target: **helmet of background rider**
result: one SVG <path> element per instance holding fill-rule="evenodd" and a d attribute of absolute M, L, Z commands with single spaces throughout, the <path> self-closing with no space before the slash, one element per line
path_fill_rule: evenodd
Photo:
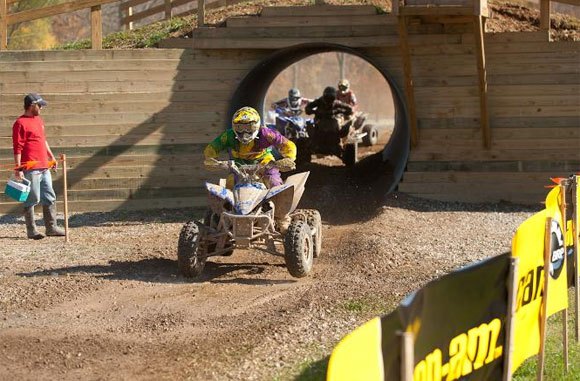
<path fill-rule="evenodd" d="M 257 137 L 259 131 L 261 119 L 259 114 L 253 107 L 242 107 L 233 114 L 232 121 L 232 126 L 236 139 L 243 144 L 248 144 Z"/>
<path fill-rule="evenodd" d="M 349 90 L 350 84 L 348 80 L 346 79 L 341 79 L 338 83 L 337 85 L 340 92 L 345 92 Z"/>
<path fill-rule="evenodd" d="M 333 87 L 329 86 L 324 89 L 322 99 L 323 97 L 324 102 L 329 103 L 331 103 L 336 99 L 337 93 L 336 89 Z"/>
<path fill-rule="evenodd" d="M 301 94 L 298 88 L 291 88 L 288 93 L 288 104 L 290 108 L 291 109 L 295 110 L 300 108 Z"/>

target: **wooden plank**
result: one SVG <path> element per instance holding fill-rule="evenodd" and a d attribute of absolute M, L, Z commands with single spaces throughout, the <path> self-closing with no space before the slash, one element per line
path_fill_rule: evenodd
<path fill-rule="evenodd" d="M 59 51 L 55 50 L 41 51 L 11 51 L 3 52 L 0 56 L 0 62 L 24 62 L 41 61 L 47 65 L 51 65 L 47 61 L 95 61 L 118 60 L 140 60 L 149 59 L 153 60 L 158 59 L 177 60 L 183 63 L 193 60 L 193 53 L 189 50 L 177 49 L 173 50 L 151 49 L 138 49 L 116 50 L 107 49 L 102 51 L 84 50 L 77 50 Z"/>
<path fill-rule="evenodd" d="M 100 76 L 106 78 L 110 75 L 122 75 L 126 72 L 137 73 L 141 71 L 166 73 L 168 75 L 197 75 L 197 79 L 203 73 L 207 73 L 208 59 L 201 58 L 195 62 L 181 62 L 174 60 L 118 60 L 96 61 L 24 62 L 20 63 L 22 67 L 15 68 L 13 62 L 0 62 L 0 71 L 3 77 L 15 77 L 30 80 L 43 73 L 49 73 L 44 75 L 53 75 L 59 73 L 86 73 L 95 72 L 92 77 L 96 78 Z M 216 64 L 211 66 L 224 74 L 228 72 L 243 72 L 258 63 L 258 59 L 240 64 L 239 60 L 231 59 L 222 59 L 218 57 L 213 60 Z"/>
<path fill-rule="evenodd" d="M 314 16 L 310 15 L 302 17 L 273 17 L 256 16 L 234 17 L 228 18 L 226 22 L 228 28 L 237 27 L 235 28 L 250 27 L 297 27 L 302 26 L 306 27 L 317 26 L 341 26 L 345 28 L 350 26 L 359 25 L 380 25 L 384 26 L 391 25 L 396 25 L 397 19 L 391 15 L 387 14 L 378 14 L 374 15 L 350 15 L 328 16 Z"/>
<path fill-rule="evenodd" d="M 161 134 L 139 135 L 130 134 L 121 136 L 113 135 L 85 136 L 55 136 L 50 138 L 51 145 L 58 146 L 90 147 L 101 146 L 114 146 L 119 145 L 124 146 L 129 144 L 138 145 L 149 145 L 172 144 L 178 143 L 185 144 L 208 143 L 214 139 L 217 135 L 208 133 L 202 134 L 170 134 L 159 133 Z M 10 147 L 11 143 L 11 138 L 6 138 L 0 137 L 0 147 Z"/>
<path fill-rule="evenodd" d="M 549 117 L 533 116 L 524 116 L 500 118 L 493 118 L 492 121 L 494 129 L 527 128 L 525 129 L 544 128 L 554 129 L 565 128 L 572 128 L 578 126 L 578 116 L 562 117 Z M 479 122 L 477 118 L 471 117 L 465 118 L 427 118 L 419 119 L 419 127 L 422 129 L 462 129 L 464 128 L 477 129 Z"/>
<path fill-rule="evenodd" d="M 3 84 L 16 84 L 29 82 L 58 83 L 85 83 L 89 84 L 97 82 L 128 82 L 132 81 L 146 83 L 156 81 L 165 81 L 170 85 L 179 84 L 185 81 L 198 81 L 203 80 L 208 81 L 208 74 L 207 70 L 200 70 L 186 71 L 174 70 L 164 71 L 136 70 L 134 71 L 121 71 L 117 72 L 113 71 L 108 72 L 90 71 L 84 72 L 80 71 L 70 72 L 54 72 L 56 71 L 30 73 L 26 72 L 16 72 L 3 77 Z M 219 76 L 221 82 L 228 81 L 238 82 L 247 74 L 247 70 L 220 70 L 216 69 L 216 76 Z"/>
<path fill-rule="evenodd" d="M 474 25 L 476 40 L 476 59 L 478 71 L 479 88 L 480 114 L 481 131 L 483 144 L 485 148 L 489 149 L 491 145 L 491 132 L 489 120 L 488 100 L 487 83 L 487 71 L 486 67 L 484 37 L 484 29 L 482 16 L 477 16 L 474 20 Z"/>
<path fill-rule="evenodd" d="M 375 7 L 371 5 L 344 5 L 340 6 L 330 5 L 317 5 L 313 6 L 282 6 L 264 7 L 259 16 L 266 17 L 290 17 L 321 16 L 331 16 L 344 15 L 348 16 L 367 15 L 376 15 L 377 11 Z"/>
<path fill-rule="evenodd" d="M 45 7 L 26 10 L 8 15 L 8 25 L 12 25 L 24 22 L 71 12 L 96 6 L 116 2 L 120 0 L 76 0 L 60 4 Z"/>
<path fill-rule="evenodd" d="M 153 91 L 167 91 L 172 90 L 176 92 L 206 91 L 225 90 L 233 92 L 239 81 L 234 79 L 228 80 L 214 79 L 208 78 L 205 80 L 196 80 L 180 81 L 176 83 L 169 81 L 152 81 L 142 82 L 138 81 L 130 82 L 109 81 L 81 82 L 69 82 L 65 83 L 59 82 L 52 83 L 31 81 L 26 83 L 9 83 L 3 84 L 4 90 L 9 93 L 24 94 L 32 88 L 42 94 L 65 93 L 69 94 L 74 93 L 80 94 L 85 93 L 108 93 L 106 92 L 127 93 Z"/>
<path fill-rule="evenodd" d="M 120 210 L 141 210 L 183 208 L 197 208 L 204 209 L 207 205 L 207 196 L 199 196 L 195 197 L 162 198 L 143 200 L 88 200 L 69 202 L 69 209 L 72 213 L 93 212 L 104 212 Z M 0 203 L 0 214 L 17 214 L 21 215 L 22 211 L 21 203 Z M 60 210 L 62 207 L 59 201 Z"/>
<path fill-rule="evenodd" d="M 554 2 L 567 4 L 572 5 L 580 6 L 580 0 L 550 0 Z"/>
<path fill-rule="evenodd" d="M 0 0 L 0 50 L 7 50 L 7 36 L 8 32 L 7 27 L 8 27 L 7 18 L 8 14 L 7 1 L 5 0 Z"/>
<path fill-rule="evenodd" d="M 465 172 L 523 172 L 568 173 L 576 171 L 580 166 L 580 161 L 568 160 L 549 161 L 535 160 L 531 160 L 521 161 L 517 160 L 491 161 L 470 161 L 465 159 L 457 161 L 415 161 L 407 164 L 407 172 L 437 172 L 442 171 Z"/>
<path fill-rule="evenodd" d="M 55 147 L 55 151 L 66 154 L 69 157 L 83 156 L 88 158 L 85 164 L 90 166 L 90 163 L 97 162 L 104 156 L 139 155 L 149 155 L 156 154 L 177 155 L 186 153 L 189 154 L 201 154 L 206 146 L 206 144 L 174 144 L 172 145 L 151 146 L 143 145 L 112 146 L 102 147 Z M 13 156 L 12 148 L 0 148 L 0 157 L 9 158 Z"/>
<path fill-rule="evenodd" d="M 436 183 L 465 184 L 491 185 L 495 186 L 514 183 L 519 184 L 548 184 L 551 178 L 556 177 L 561 175 L 567 177 L 567 174 L 563 172 L 558 173 L 550 172 L 534 172 L 530 173 L 516 172 L 459 172 L 455 171 L 443 172 L 415 172 L 405 171 L 403 183 L 407 184 L 416 183 L 427 183 L 431 184 Z"/>
<path fill-rule="evenodd" d="M 405 93 L 408 107 L 409 117 L 409 126 L 411 137 L 411 146 L 413 147 L 417 146 L 419 137 L 418 135 L 416 107 L 413 80 L 413 73 L 409 50 L 407 27 L 407 23 L 406 18 L 401 16 L 398 21 L 401 54 L 404 70 Z"/>
<path fill-rule="evenodd" d="M 456 6 L 469 7 L 473 5 L 475 1 L 469 0 L 405 0 L 404 7 L 428 6 L 432 7 L 451 6 Z"/>
<path fill-rule="evenodd" d="M 160 40 L 158 44 L 159 48 L 164 49 L 186 49 L 193 48 L 193 40 L 188 38 L 189 39 L 181 38 L 167 38 L 167 39 Z"/>
<path fill-rule="evenodd" d="M 415 6 L 411 7 L 401 7 L 399 10 L 399 14 L 402 16 L 415 16 L 434 15 L 441 16 L 439 15 L 452 16 L 467 16 L 474 15 L 473 7 L 451 6 Z"/>
<path fill-rule="evenodd" d="M 542 41 L 520 42 L 498 42 L 490 41 L 486 36 L 486 45 L 488 48 L 488 52 L 490 57 L 494 54 L 499 54 L 503 53 L 512 54 L 534 52 L 574 52 L 578 53 L 577 45 L 578 43 L 574 41 L 549 41 L 546 39 Z M 527 32 L 519 32 L 522 33 L 529 33 Z"/>
<path fill-rule="evenodd" d="M 210 38 L 215 39 L 244 38 L 254 39 L 277 38 L 287 38 L 348 37 L 381 36 L 386 35 L 397 36 L 397 30 L 395 25 L 390 26 L 376 25 L 355 25 L 350 27 L 340 26 L 295 26 L 273 27 L 266 27 L 256 26 L 240 28 L 201 28 L 195 29 L 193 39 L 200 39 Z"/>
<path fill-rule="evenodd" d="M 464 193 L 472 193 L 484 195 L 490 195 L 501 196 L 504 192 L 507 194 L 518 192 L 526 193 L 534 195 L 540 193 L 544 193 L 544 200 L 547 192 L 544 186 L 549 184 L 549 179 L 544 180 L 509 183 L 493 182 L 488 183 L 460 182 L 456 183 L 446 182 L 412 183 L 401 182 L 398 189 L 403 192 L 416 193 L 449 193 L 461 197 L 460 195 Z"/>
<path fill-rule="evenodd" d="M 171 112 L 159 113 L 123 113 L 101 114 L 84 114 L 85 123 L 91 124 L 112 124 L 143 123 L 181 122 L 200 123 L 217 123 L 216 125 L 231 118 L 224 112 L 203 112 L 175 113 Z M 47 115 L 43 118 L 46 124 L 48 125 L 54 122 L 63 125 L 71 126 L 78 125 L 78 115 L 72 114 L 64 115 Z M 0 117 L 0 123 L 11 124 L 12 118 L 6 117 Z"/>
<path fill-rule="evenodd" d="M 541 30 L 549 33 L 550 29 L 550 10 L 550 0 L 540 0 L 540 28 Z"/>
<path fill-rule="evenodd" d="M 493 146 L 489 151 L 481 151 L 464 148 L 448 149 L 447 153 L 440 147 L 436 147 L 425 149 L 421 146 L 421 150 L 412 150 L 410 154 L 409 162 L 416 161 L 425 161 L 430 160 L 439 161 L 458 161 L 463 160 L 467 157 L 471 160 L 493 161 L 528 160 L 561 160 L 565 158 L 569 160 L 580 160 L 577 147 L 569 148 L 552 148 L 538 147 L 526 149 L 498 149 Z M 476 141 L 472 146 L 477 143 Z"/>
<path fill-rule="evenodd" d="M 338 44 L 353 48 L 383 46 L 394 46 L 398 45 L 398 36 L 382 36 L 346 37 L 331 37 L 327 38 L 323 37 L 311 38 L 306 37 L 294 38 L 253 38 L 255 39 L 242 38 L 206 39 L 194 37 L 193 42 L 194 49 L 279 49 L 296 45 L 301 44 L 318 42 L 323 43 Z"/>
<path fill-rule="evenodd" d="M 91 7 L 91 45 L 92 49 L 97 50 L 102 50 L 102 40 L 103 36 L 102 27 L 102 16 L 101 5 L 98 5 Z"/>
<path fill-rule="evenodd" d="M 201 27 L 206 25 L 206 11 L 205 13 L 206 7 L 206 1 L 204 0 L 196 0 L 198 1 L 197 14 L 197 27 Z"/>
<path fill-rule="evenodd" d="M 132 7 L 149 2 L 151 0 L 129 0 L 121 3 L 119 6 L 121 10 L 125 11 Z"/>
<path fill-rule="evenodd" d="M 513 190 L 505 188 L 499 190 L 488 190 L 476 193 L 458 189 L 454 189 L 446 192 L 442 190 L 440 193 L 424 192 L 419 191 L 413 192 L 407 190 L 405 185 L 402 182 L 399 186 L 399 191 L 412 195 L 419 198 L 447 202 L 487 203 L 509 202 L 517 204 L 530 205 L 540 205 L 545 199 L 545 191 L 533 189 L 526 192 L 518 189 Z"/>
<path fill-rule="evenodd" d="M 538 139 L 538 141 L 548 139 L 577 139 L 580 145 L 580 128 L 575 127 L 561 128 L 494 128 L 494 139 L 500 140 Z M 426 140 L 461 139 L 476 139 L 480 134 L 479 129 L 473 128 L 459 128 L 445 129 L 442 128 L 438 129 L 425 129 L 421 131 L 422 135 Z"/>

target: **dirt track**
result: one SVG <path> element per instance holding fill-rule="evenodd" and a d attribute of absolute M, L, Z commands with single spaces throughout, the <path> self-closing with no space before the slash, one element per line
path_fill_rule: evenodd
<path fill-rule="evenodd" d="M 177 277 L 175 256 L 177 239 L 182 223 L 191 218 L 193 211 L 169 211 L 73 215 L 70 220 L 72 242 L 66 246 L 62 239 L 50 238 L 35 242 L 23 239 L 24 221 L 4 216 L 0 221 L 0 379 L 107 379 L 284 380 L 308 376 L 322 380 L 327 357 L 338 340 L 355 327 L 375 315 L 388 312 L 408 293 L 431 279 L 462 265 L 509 250 L 511 237 L 519 224 L 541 207 L 525 208 L 509 205 L 466 205 L 415 200 L 396 193 L 386 196 L 381 193 L 379 184 L 362 181 L 343 167 L 328 167 L 318 164 L 310 165 L 311 175 L 301 207 L 316 207 L 321 211 L 324 223 L 322 256 L 315 263 L 312 275 L 299 280 L 292 278 L 285 269 L 283 258 L 251 252 L 240 252 L 208 262 L 203 278 L 195 283 Z"/>

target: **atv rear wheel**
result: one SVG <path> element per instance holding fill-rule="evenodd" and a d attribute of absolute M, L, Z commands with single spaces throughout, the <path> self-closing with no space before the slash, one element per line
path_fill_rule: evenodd
<path fill-rule="evenodd" d="M 346 144 L 344 147 L 342 154 L 342 159 L 343 163 L 347 166 L 351 166 L 355 164 L 356 162 L 356 148 L 355 144 Z"/>
<path fill-rule="evenodd" d="M 322 244 L 322 225 L 321 216 L 318 210 L 312 209 L 306 209 L 302 211 L 306 214 L 308 224 L 311 229 L 311 232 L 315 232 L 312 234 L 313 248 L 313 257 L 317 258 L 320 256 Z"/>
<path fill-rule="evenodd" d="M 200 244 L 202 236 L 199 227 L 195 221 L 189 221 L 183 226 L 179 236 L 177 256 L 178 258 L 178 267 L 181 274 L 186 277 L 191 278 L 198 277 L 203 271 L 206 262 L 206 258 L 200 258 L 201 251 L 200 248 Z"/>
<path fill-rule="evenodd" d="M 296 219 L 291 222 L 285 237 L 284 243 L 285 251 L 285 260 L 288 271 L 293 276 L 299 278 L 306 276 L 311 270 L 313 262 L 313 245 L 311 232 L 310 228 L 306 222 L 302 220 Z"/>
<path fill-rule="evenodd" d="M 363 137 L 363 142 L 362 142 L 364 146 L 372 146 L 378 143 L 378 130 L 374 125 L 368 124 L 364 126 L 362 131 L 367 133 L 367 135 Z"/>

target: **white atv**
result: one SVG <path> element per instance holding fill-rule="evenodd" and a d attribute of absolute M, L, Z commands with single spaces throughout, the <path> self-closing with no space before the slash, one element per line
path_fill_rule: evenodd
<path fill-rule="evenodd" d="M 232 171 L 237 178 L 233 191 L 225 187 L 225 179 L 220 179 L 219 185 L 206 182 L 209 198 L 209 207 L 203 222 L 193 221 L 187 222 L 183 227 L 180 234 L 177 254 L 179 271 L 186 277 L 198 277 L 203 271 L 207 258 L 214 256 L 227 256 L 232 254 L 234 249 L 257 249 L 276 255 L 284 256 L 287 269 L 293 277 L 304 277 L 310 272 L 313 264 L 313 258 L 320 255 L 322 242 L 321 215 L 316 209 L 296 209 L 302 195 L 309 172 L 298 173 L 288 177 L 284 184 L 268 189 L 261 179 L 262 172 L 276 163 L 247 165 L 237 164 L 233 161 L 216 161 L 216 166 Z"/>

